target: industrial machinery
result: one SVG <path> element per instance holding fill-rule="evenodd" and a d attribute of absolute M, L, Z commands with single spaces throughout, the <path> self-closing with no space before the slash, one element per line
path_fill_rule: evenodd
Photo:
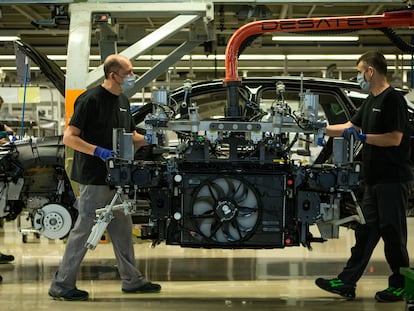
<path fill-rule="evenodd" d="M 142 227 L 143 237 L 154 239 L 154 245 L 162 241 L 186 247 L 229 248 L 279 248 L 302 245 L 310 248 L 312 242 L 338 237 L 339 225 L 365 221 L 358 205 L 355 192 L 360 188 L 360 164 L 353 161 L 354 142 L 347 142 L 340 138 L 334 140 L 333 160 L 322 164 L 306 163 L 294 159 L 295 144 L 301 134 L 316 145 L 322 144 L 325 121 L 320 119 L 318 113 L 318 97 L 308 90 L 299 94 L 300 100 L 298 105 L 292 105 L 284 100 L 284 84 L 276 85 L 275 100 L 264 111 L 259 103 L 246 100 L 244 106 L 240 105 L 240 87 L 242 79 L 238 75 L 238 57 L 243 47 L 257 35 L 274 32 L 333 32 L 366 29 L 378 29 L 388 36 L 401 50 L 413 52 L 412 45 L 402 42 L 389 27 L 414 26 L 413 10 L 408 9 L 386 12 L 382 15 L 314 18 L 258 21 L 247 24 L 236 31 L 227 44 L 226 57 L 226 76 L 222 83 L 227 89 L 227 101 L 224 109 L 224 117 L 200 120 L 197 104 L 186 100 L 176 106 L 172 105 L 165 93 L 156 93 L 153 98 L 154 110 L 145 118 L 145 135 L 147 142 L 153 146 L 154 156 L 149 159 L 134 154 L 131 135 L 123 133 L 123 129 L 115 129 L 113 138 L 116 156 L 107 160 L 108 182 L 118 190 L 110 204 L 97 211 L 98 218 L 85 246 L 94 250 L 107 225 L 114 216 L 113 211 L 119 209 L 126 213 L 146 215 L 149 222 Z M 170 130 L 177 135 L 178 142 L 172 151 L 166 143 Z M 314 223 L 318 227 L 321 237 L 314 237 L 309 228 Z M 191 82 L 183 87 L 191 94 Z"/>
<path fill-rule="evenodd" d="M 179 103 L 178 110 L 185 118 L 176 119 L 177 111 L 170 106 L 166 91 L 161 90 L 154 93 L 153 103 L 157 103 L 145 120 L 146 140 L 153 146 L 151 159 L 141 158 L 140 151 L 134 152 L 131 134 L 124 133 L 123 129 L 115 129 L 113 139 L 116 156 L 107 161 L 109 183 L 118 189 L 112 202 L 97 212 L 99 216 L 85 247 L 94 249 L 117 208 L 127 213 L 148 217 L 148 223 L 142 226 L 142 237 L 153 239 L 154 245 L 162 241 L 186 247 L 231 248 L 277 248 L 300 245 L 310 246 L 312 242 L 338 237 L 339 225 L 364 221 L 354 193 L 360 186 L 359 163 L 353 161 L 353 146 L 341 138 L 334 141 L 336 152 L 333 163 L 322 165 L 310 165 L 294 159 L 296 143 L 300 134 L 312 137 L 315 145 L 323 143 L 325 121 L 318 118 L 318 97 L 308 90 L 301 95 L 302 99 L 297 107 L 293 107 L 283 99 L 284 83 L 277 83 L 275 99 L 266 112 L 258 108 L 249 116 L 230 117 L 200 121 L 196 104 Z M 175 146 L 165 143 L 170 132 L 177 133 L 178 141 Z M 309 225 L 317 224 L 322 236 L 314 238 L 309 229 Z"/>
<path fill-rule="evenodd" d="M 42 235 L 50 239 L 60 239 L 65 237 L 69 232 L 77 215 L 77 211 L 74 207 L 75 198 L 68 178 L 64 169 L 64 147 L 61 136 L 54 137 L 34 138 L 24 140 L 19 140 L 0 146 L 0 220 L 13 220 L 17 218 L 24 242 L 26 242 L 29 232 L 38 236 Z M 23 227 L 21 219 L 25 217 L 29 224 Z"/>

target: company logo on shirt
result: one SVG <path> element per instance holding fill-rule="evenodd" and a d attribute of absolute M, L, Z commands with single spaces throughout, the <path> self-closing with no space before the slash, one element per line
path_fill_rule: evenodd
<path fill-rule="evenodd" d="M 128 111 L 124 108 L 121 108 L 120 106 L 120 110 L 121 112 L 125 112 Z"/>
<path fill-rule="evenodd" d="M 381 112 L 381 109 L 375 108 L 374 109 L 373 107 L 372 112 Z"/>

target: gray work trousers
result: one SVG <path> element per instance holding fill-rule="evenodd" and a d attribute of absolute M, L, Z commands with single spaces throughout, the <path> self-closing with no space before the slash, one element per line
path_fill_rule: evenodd
<path fill-rule="evenodd" d="M 110 189 L 110 187 L 105 185 L 80 185 L 80 196 L 78 202 L 78 206 L 79 214 L 75 224 L 69 235 L 61 264 L 51 284 L 50 291 L 56 294 L 63 295 L 72 289 L 76 287 L 76 280 L 80 265 L 87 251 L 84 245 L 90 234 L 96 218 L 96 209 L 101 208 L 108 204 L 115 194 L 115 190 Z M 132 221 L 130 215 L 126 215 L 121 211 L 114 211 L 114 217 L 107 227 L 107 231 L 111 240 L 116 258 L 117 266 L 122 282 L 122 289 L 133 289 L 141 286 L 148 282 L 136 268 L 136 264 L 132 240 Z"/>

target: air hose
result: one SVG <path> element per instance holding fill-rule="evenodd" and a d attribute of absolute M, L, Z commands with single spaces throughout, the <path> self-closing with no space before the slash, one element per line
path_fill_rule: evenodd
<path fill-rule="evenodd" d="M 403 40 L 401 37 L 397 35 L 393 29 L 389 28 L 382 28 L 378 30 L 380 30 L 399 48 L 402 52 L 410 54 L 414 54 L 414 45 L 411 44 Z"/>

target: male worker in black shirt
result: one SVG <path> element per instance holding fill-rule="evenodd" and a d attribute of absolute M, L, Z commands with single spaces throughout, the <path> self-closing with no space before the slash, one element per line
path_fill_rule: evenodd
<path fill-rule="evenodd" d="M 367 224 L 358 224 L 355 230 L 356 243 L 351 250 L 351 256 L 343 270 L 336 278 L 330 279 L 317 278 L 316 285 L 325 290 L 339 295 L 349 299 L 354 299 L 357 282 L 362 275 L 380 238 L 384 241 L 385 258 L 392 272 L 388 279 L 388 288 L 375 294 L 375 299 L 380 302 L 402 301 L 404 297 L 404 277 L 400 272 L 400 267 L 409 267 L 409 259 L 407 251 L 407 235 L 406 210 L 411 189 L 412 172 L 410 165 L 410 136 L 407 106 L 403 96 L 391 87 L 387 80 L 387 66 L 385 58 L 381 53 L 372 51 L 364 54 L 357 60 L 358 80 L 362 89 L 370 92 L 369 96 L 355 115 L 347 123 L 328 126 L 325 133 L 329 136 L 342 136 L 348 140 L 353 137 L 363 143 L 362 156 L 362 169 L 365 185 L 364 195 L 361 208 Z"/>
<path fill-rule="evenodd" d="M 64 134 L 63 143 L 75 150 L 71 178 L 80 184 L 80 196 L 78 202 L 79 215 L 72 231 L 70 232 L 62 262 L 53 280 L 49 290 L 49 295 L 55 299 L 72 300 L 87 300 L 89 296 L 87 291 L 76 289 L 76 277 L 82 261 L 87 251 L 85 244 L 90 234 L 96 218 L 95 210 L 104 207 L 114 196 L 115 190 L 110 188 L 106 181 L 107 172 L 105 160 L 113 155 L 112 146 L 113 128 L 124 128 L 127 132 L 131 132 L 134 146 L 145 146 L 144 137 L 136 132 L 132 118 L 128 97 L 122 92 L 135 84 L 135 78 L 132 65 L 129 59 L 118 54 L 108 56 L 104 63 L 104 82 L 80 95 L 75 102 L 74 113 Z M 127 293 L 146 293 L 157 292 L 161 291 L 161 286 L 147 281 L 137 269 L 132 241 L 132 221 L 130 215 L 126 215 L 121 211 L 114 211 L 114 218 L 108 225 L 107 229 L 116 255 L 117 266 L 122 282 L 122 292 Z"/>

